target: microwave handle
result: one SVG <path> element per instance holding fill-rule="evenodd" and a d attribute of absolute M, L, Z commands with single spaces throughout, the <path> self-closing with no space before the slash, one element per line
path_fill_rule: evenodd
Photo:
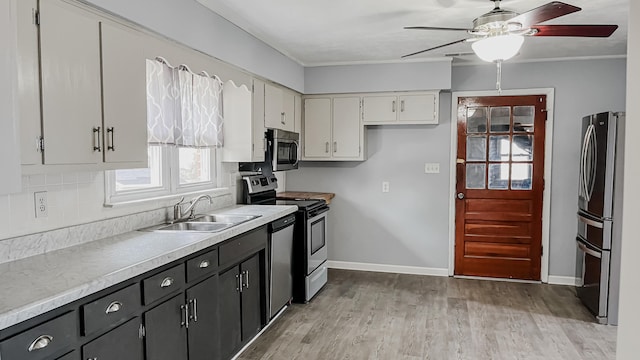
<path fill-rule="evenodd" d="M 290 156 L 291 157 L 290 162 L 293 166 L 297 166 L 299 162 L 298 156 L 297 156 L 299 145 L 297 141 L 293 141 L 293 148 L 294 148 Z"/>

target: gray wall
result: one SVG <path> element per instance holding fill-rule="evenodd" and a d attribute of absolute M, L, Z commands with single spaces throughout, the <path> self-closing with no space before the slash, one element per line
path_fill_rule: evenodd
<path fill-rule="evenodd" d="M 300 65 L 234 25 L 194 0 L 185 1 L 167 0 L 84 0 L 90 3 L 144 26 L 165 36 L 208 54 L 228 63 L 301 92 L 304 90 L 304 68 Z"/>
<path fill-rule="evenodd" d="M 446 268 L 448 264 L 449 164 L 450 140 L 450 98 L 441 99 L 441 124 L 435 126 L 398 127 L 382 126 L 367 129 L 370 159 L 362 163 L 328 164 L 302 164 L 301 169 L 287 173 L 287 190 L 333 191 L 337 194 L 332 206 L 329 256 L 331 260 L 438 268 Z M 626 61 L 621 59 L 529 63 L 506 63 L 503 69 L 503 89 L 539 88 L 555 87 L 555 116 L 553 145 L 551 223 L 550 276 L 574 276 L 577 185 L 579 138 L 579 121 L 582 116 L 594 112 L 625 109 Z M 495 90 L 495 67 L 488 64 L 473 66 L 453 66 L 452 71 L 451 91 Z M 328 66 L 324 75 L 312 68 L 313 76 L 306 75 L 306 87 L 316 92 L 346 92 L 332 86 L 326 90 L 309 81 L 336 77 Z M 424 174 L 424 162 L 440 162 L 441 174 Z M 390 181 L 391 193 L 381 194 L 381 183 L 384 179 Z M 392 84 L 393 90 L 399 90 L 396 84 Z"/>

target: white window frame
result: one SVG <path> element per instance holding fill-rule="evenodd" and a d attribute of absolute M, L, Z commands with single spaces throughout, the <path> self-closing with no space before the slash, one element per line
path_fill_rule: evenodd
<path fill-rule="evenodd" d="M 180 185 L 179 180 L 179 148 L 175 146 L 161 146 L 162 186 L 153 188 L 147 188 L 117 191 L 116 188 L 115 170 L 105 171 L 105 206 L 111 206 L 126 203 L 136 203 L 144 201 L 149 201 L 173 198 L 180 196 L 205 192 L 210 192 L 214 190 L 221 189 L 218 185 L 221 181 L 220 174 L 221 167 L 219 159 L 220 158 L 218 149 L 214 148 L 210 148 L 209 162 L 210 181 Z"/>

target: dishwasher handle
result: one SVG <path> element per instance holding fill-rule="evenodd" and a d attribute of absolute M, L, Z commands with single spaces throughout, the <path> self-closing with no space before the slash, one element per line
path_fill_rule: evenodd
<path fill-rule="evenodd" d="M 287 227 L 294 225 L 295 221 L 295 214 L 290 214 L 292 215 L 289 215 L 274 221 L 269 224 L 269 232 L 272 233 L 279 231 Z"/>

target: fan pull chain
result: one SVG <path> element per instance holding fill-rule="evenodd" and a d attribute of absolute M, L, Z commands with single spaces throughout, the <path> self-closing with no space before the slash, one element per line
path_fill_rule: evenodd
<path fill-rule="evenodd" d="M 501 86 L 502 68 L 502 62 L 503 61 L 499 60 L 497 62 L 496 60 L 497 68 L 497 77 L 496 88 L 498 92 L 499 95 L 501 95 L 502 90 Z"/>

